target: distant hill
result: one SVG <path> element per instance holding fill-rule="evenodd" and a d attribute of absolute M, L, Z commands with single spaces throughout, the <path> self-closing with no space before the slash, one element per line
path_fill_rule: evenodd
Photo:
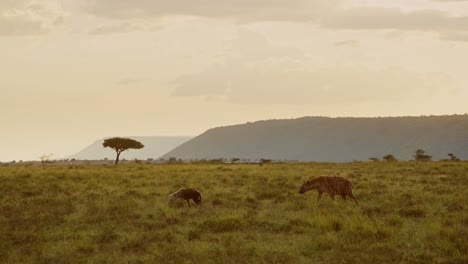
<path fill-rule="evenodd" d="M 177 147 L 163 156 L 165 158 L 174 157 L 187 160 L 192 159 L 234 158 L 249 159 L 257 159 L 261 158 L 279 160 L 315 161 L 342 162 L 357 160 L 365 161 L 372 157 L 380 158 L 389 153 L 401 160 L 410 160 L 416 149 L 423 149 L 436 160 L 447 158 L 447 153 L 453 153 L 462 159 L 468 159 L 468 115 L 449 116 L 405 117 L 371 118 L 342 118 L 308 117 L 286 120 L 270 120 L 211 129 L 200 135 Z"/>
<path fill-rule="evenodd" d="M 146 159 L 150 158 L 157 159 L 167 152 L 192 138 L 190 137 L 159 137 L 155 136 L 141 137 L 135 136 L 137 137 L 128 137 L 142 142 L 145 146 L 143 149 L 135 150 L 128 150 L 122 153 L 121 159 Z M 116 154 L 114 150 L 102 146 L 104 139 L 100 139 L 76 154 L 67 157 L 68 160 L 73 158 L 83 160 L 100 160 L 106 158 L 111 159 L 115 159 Z"/>

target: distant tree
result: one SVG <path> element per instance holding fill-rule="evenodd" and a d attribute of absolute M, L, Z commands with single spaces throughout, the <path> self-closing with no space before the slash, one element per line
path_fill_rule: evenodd
<path fill-rule="evenodd" d="M 140 149 L 144 147 L 144 146 L 141 142 L 131 139 L 127 138 L 123 138 L 115 137 L 113 138 L 105 139 L 103 143 L 103 147 L 107 147 L 111 148 L 115 150 L 117 154 L 115 162 L 115 165 L 117 165 L 119 161 L 120 154 L 124 151 L 128 150 L 129 149 Z"/>
<path fill-rule="evenodd" d="M 170 157 L 168 160 L 168 162 L 172 164 L 173 163 L 177 163 L 177 158 L 175 157 Z"/>
<path fill-rule="evenodd" d="M 399 160 L 395 157 L 395 156 L 391 154 L 388 154 L 384 156 L 383 155 L 382 159 L 387 162 L 395 162 Z"/>
<path fill-rule="evenodd" d="M 223 159 L 221 158 L 217 158 L 219 159 L 211 159 L 207 161 L 210 163 L 215 163 L 213 164 L 223 163 Z"/>
<path fill-rule="evenodd" d="M 380 162 L 380 159 L 378 158 L 373 157 L 368 159 L 371 161 L 376 162 Z"/>
<path fill-rule="evenodd" d="M 461 160 L 452 153 L 448 153 L 449 159 L 449 161 L 459 161 Z"/>
<path fill-rule="evenodd" d="M 236 163 L 240 161 L 240 159 L 238 158 L 232 158 L 231 161 L 231 163 Z"/>
<path fill-rule="evenodd" d="M 420 149 L 416 150 L 415 155 L 413 155 L 413 156 L 416 161 L 431 161 L 432 157 L 432 156 L 426 154 L 424 150 Z"/>
<path fill-rule="evenodd" d="M 44 155 L 46 154 L 43 155 L 39 158 L 41 159 L 41 163 L 44 167 L 48 162 L 49 164 L 49 161 L 50 157 L 54 154 Z"/>

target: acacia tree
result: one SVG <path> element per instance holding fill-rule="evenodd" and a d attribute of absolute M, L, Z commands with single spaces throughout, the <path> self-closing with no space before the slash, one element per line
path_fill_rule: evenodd
<path fill-rule="evenodd" d="M 107 147 L 111 148 L 115 150 L 117 154 L 115 162 L 115 165 L 117 165 L 119 161 L 120 154 L 124 151 L 128 150 L 129 149 L 140 149 L 144 147 L 144 146 L 141 142 L 128 138 L 123 138 L 115 137 L 113 138 L 105 139 L 103 143 L 103 147 Z"/>
<path fill-rule="evenodd" d="M 451 161 L 460 161 L 460 160 L 457 156 L 452 153 L 448 153 L 449 159 Z"/>
<path fill-rule="evenodd" d="M 413 156 L 416 161 L 431 161 L 432 157 L 432 156 L 426 154 L 424 150 L 420 149 L 416 150 L 415 155 L 413 155 Z"/>
<path fill-rule="evenodd" d="M 50 154 L 48 155 L 45 154 L 40 157 L 41 161 L 41 163 L 44 167 L 48 162 L 49 164 L 49 161 L 50 157 L 54 154 Z"/>
<path fill-rule="evenodd" d="M 386 154 L 388 155 L 383 156 L 383 158 L 381 158 L 387 162 L 395 162 L 399 160 L 395 157 L 395 156 L 391 154 Z"/>

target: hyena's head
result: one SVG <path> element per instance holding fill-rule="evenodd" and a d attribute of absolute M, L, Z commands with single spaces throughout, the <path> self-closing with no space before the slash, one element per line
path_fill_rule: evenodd
<path fill-rule="evenodd" d="M 310 190 L 317 189 L 318 187 L 318 183 L 313 180 L 304 181 L 304 182 L 302 186 L 299 191 L 300 194 L 302 194 Z"/>
<path fill-rule="evenodd" d="M 201 194 L 199 194 L 194 200 L 195 203 L 197 204 L 201 204 Z"/>

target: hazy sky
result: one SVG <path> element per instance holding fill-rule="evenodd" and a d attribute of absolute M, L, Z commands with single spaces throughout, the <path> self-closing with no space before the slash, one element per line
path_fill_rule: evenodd
<path fill-rule="evenodd" d="M 0 0 L 0 161 L 37 159 L 43 154 L 54 153 L 53 159 L 73 154 L 99 138 L 111 136 L 180 135 L 196 135 L 212 127 L 265 119 L 311 116 L 383 116 L 468 113 L 468 0 L 189 0 Z"/>

